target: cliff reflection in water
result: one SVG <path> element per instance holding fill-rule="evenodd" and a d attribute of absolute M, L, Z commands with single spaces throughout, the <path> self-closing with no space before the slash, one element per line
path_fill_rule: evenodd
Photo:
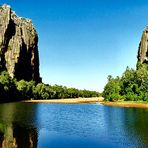
<path fill-rule="evenodd" d="M 0 129 L 0 147 L 3 148 L 37 148 L 37 134 L 36 129 L 29 129 L 22 127 L 18 127 L 20 126 L 13 127 L 13 125 L 9 125 L 5 126 L 6 125 L 0 125 L 0 126 L 4 128 Z"/>
<path fill-rule="evenodd" d="M 148 127 L 147 129 L 148 121 L 148 109 L 127 108 L 115 107 L 110 107 L 101 105 L 93 104 L 77 104 L 73 105 L 69 104 L 49 104 L 37 103 L 33 104 L 25 103 L 8 103 L 4 104 L 0 104 L 0 148 L 52 148 L 66 147 L 73 148 L 81 147 L 90 148 L 106 147 L 107 148 L 122 148 L 128 147 L 130 148 L 137 147 L 148 148 Z"/>
<path fill-rule="evenodd" d="M 28 127 L 24 125 L 20 126 L 20 123 L 16 124 L 18 123 L 15 121 L 17 118 L 19 123 L 19 121 L 20 119 L 16 117 L 20 116 L 21 110 L 18 112 L 17 113 L 16 108 L 19 109 L 17 105 L 18 104 L 12 103 L 14 104 L 10 103 L 10 104 L 4 104 L 0 110 L 0 118 L 1 116 L 0 123 L 0 148 L 37 148 L 37 142 L 38 138 L 37 129 L 33 127 Z M 30 111 L 33 109 L 31 108 L 26 106 L 26 109 L 27 111 L 23 119 L 23 121 L 28 120 L 32 120 L 32 118 L 34 114 L 28 114 L 27 113 L 29 110 L 29 113 L 34 113 Z M 5 106 L 7 105 L 7 107 Z"/>

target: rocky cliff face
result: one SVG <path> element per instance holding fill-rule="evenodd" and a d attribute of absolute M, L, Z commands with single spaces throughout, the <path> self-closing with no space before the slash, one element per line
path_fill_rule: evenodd
<path fill-rule="evenodd" d="M 138 63 L 143 64 L 145 63 L 148 64 L 148 26 L 143 32 L 141 40 L 139 45 L 138 54 L 137 59 L 138 57 Z"/>
<path fill-rule="evenodd" d="M 6 5 L 2 5 L 4 6 L 0 6 L 0 71 L 5 70 L 7 70 L 10 76 L 19 80 L 22 79 L 29 81 L 29 80 L 33 80 L 37 82 L 41 82 L 39 71 L 39 66 L 38 43 L 38 37 L 35 28 L 34 28 L 31 20 L 20 17 L 17 16 L 14 11 L 11 10 L 10 6 Z"/>

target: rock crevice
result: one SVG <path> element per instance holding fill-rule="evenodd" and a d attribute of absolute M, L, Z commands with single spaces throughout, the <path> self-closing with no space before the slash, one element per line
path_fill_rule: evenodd
<path fill-rule="evenodd" d="M 23 79 L 27 81 L 33 80 L 37 82 L 41 82 L 41 80 L 39 72 L 39 64 L 38 43 L 38 36 L 36 31 L 33 25 L 31 20 L 20 17 L 17 16 L 14 11 L 11 10 L 10 6 L 6 5 L 2 5 L 4 6 L 0 6 L 0 71 L 5 70 L 7 70 L 10 76 L 19 80 Z"/>

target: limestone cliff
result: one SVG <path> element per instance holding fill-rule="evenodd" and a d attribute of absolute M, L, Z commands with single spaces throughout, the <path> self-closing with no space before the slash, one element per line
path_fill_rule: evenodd
<path fill-rule="evenodd" d="M 38 36 L 34 27 L 31 20 L 20 17 L 17 16 L 14 11 L 11 10 L 10 6 L 6 5 L 2 5 L 4 6 L 0 6 L 0 71 L 5 70 L 7 70 L 10 76 L 19 80 L 22 79 L 29 81 L 29 80 L 33 80 L 37 82 L 41 82 L 39 71 L 39 66 L 38 43 Z"/>
<path fill-rule="evenodd" d="M 138 57 L 138 63 L 143 64 L 144 63 L 148 64 L 148 26 L 143 32 L 141 40 L 139 45 L 138 54 L 137 59 Z"/>

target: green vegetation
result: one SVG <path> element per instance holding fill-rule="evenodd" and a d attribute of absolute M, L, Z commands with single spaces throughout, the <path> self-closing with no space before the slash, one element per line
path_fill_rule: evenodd
<path fill-rule="evenodd" d="M 138 64 L 137 66 L 137 70 L 131 69 L 128 66 L 125 71 L 122 75 L 123 76 L 114 78 L 112 76 L 108 76 L 108 82 L 105 87 L 103 93 L 103 97 L 104 97 L 106 101 L 148 101 L 148 64 Z"/>
<path fill-rule="evenodd" d="M 3 8 L 4 7 L 0 6 L 0 10 L 3 10 Z"/>
<path fill-rule="evenodd" d="M 5 72 L 1 72 L 0 75 L 0 97 L 1 95 L 0 101 L 3 101 L 5 97 L 5 100 L 9 100 L 8 99 L 11 101 L 16 100 L 14 99 L 15 97 L 18 93 L 16 87 L 15 80 L 13 80 L 10 78 L 8 73 L 4 71 Z"/>
<path fill-rule="evenodd" d="M 26 21 L 26 19 L 22 17 L 21 20 Z"/>
<path fill-rule="evenodd" d="M 55 86 L 48 85 L 41 83 L 36 84 L 34 81 L 26 81 L 22 80 L 18 81 L 15 79 L 11 79 L 11 78 L 8 73 L 9 72 L 4 71 L 0 73 L 0 100 L 1 102 L 8 101 L 13 101 L 31 99 L 56 99 L 67 98 L 90 97 L 96 97 L 100 96 L 100 93 L 96 92 L 96 91 L 80 90 L 73 88 L 68 88 L 64 86 L 54 85 Z"/>

